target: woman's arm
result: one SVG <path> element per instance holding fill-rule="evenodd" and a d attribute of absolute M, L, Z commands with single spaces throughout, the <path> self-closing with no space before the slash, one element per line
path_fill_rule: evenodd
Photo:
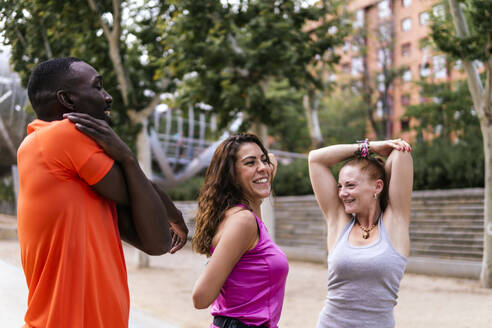
<path fill-rule="evenodd" d="M 330 168 L 334 165 L 352 156 L 359 148 L 359 144 L 343 144 L 341 145 L 335 145 L 326 147 L 311 151 L 308 157 L 310 178 L 317 201 L 327 220 L 332 221 L 338 219 L 343 208 L 338 196 L 338 184 L 333 175 Z"/>
<path fill-rule="evenodd" d="M 388 182 L 388 193 L 389 197 L 388 202 L 388 206 L 390 206 L 395 218 L 403 218 L 408 224 L 410 221 L 410 210 L 413 181 L 413 160 L 411 154 L 411 146 L 405 141 L 401 139 L 381 141 L 370 142 L 370 149 L 383 156 L 388 156 L 385 165 L 385 169 Z"/>
<path fill-rule="evenodd" d="M 258 229 L 255 217 L 252 213 L 246 210 L 241 210 L 226 218 L 218 243 L 204 271 L 196 282 L 192 292 L 193 303 L 196 309 L 205 309 L 218 297 L 220 290 L 233 268 L 247 250 L 252 248 L 257 240 L 258 234 Z"/>

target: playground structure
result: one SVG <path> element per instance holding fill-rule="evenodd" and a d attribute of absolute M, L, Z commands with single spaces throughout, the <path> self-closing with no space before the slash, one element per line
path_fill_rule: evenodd
<path fill-rule="evenodd" d="M 214 113 L 208 113 L 203 109 L 194 109 L 190 107 L 186 119 L 180 110 L 164 109 L 157 108 L 154 112 L 153 118 L 154 128 L 150 130 L 150 144 L 155 162 L 159 165 L 162 176 L 153 174 L 153 180 L 167 187 L 172 187 L 192 177 L 207 167 L 217 146 L 230 135 L 236 133 L 243 122 L 243 115 L 238 115 L 224 131 L 218 136 L 216 117 Z M 307 158 L 308 155 L 277 150 L 269 150 L 281 162 L 288 163 L 297 158 Z"/>

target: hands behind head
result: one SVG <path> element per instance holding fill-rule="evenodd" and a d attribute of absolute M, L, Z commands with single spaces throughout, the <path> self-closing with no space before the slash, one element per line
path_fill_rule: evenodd
<path fill-rule="evenodd" d="M 390 154 L 393 149 L 405 152 L 411 152 L 412 150 L 411 145 L 401 138 L 398 139 L 387 140 L 379 141 L 372 141 L 369 143 L 371 151 L 376 153 L 382 156 L 386 157 Z"/>
<path fill-rule="evenodd" d="M 106 121 L 95 118 L 87 114 L 81 113 L 67 113 L 62 116 L 74 123 L 77 129 L 94 140 L 94 141 L 100 145 L 107 154 L 117 162 L 123 162 L 127 160 L 134 160 L 134 156 L 129 148 L 116 134 Z"/>

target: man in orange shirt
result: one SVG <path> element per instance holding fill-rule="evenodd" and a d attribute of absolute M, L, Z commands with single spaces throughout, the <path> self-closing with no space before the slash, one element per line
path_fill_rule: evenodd
<path fill-rule="evenodd" d="M 185 244 L 188 231 L 180 213 L 164 192 L 151 184 L 140 168 L 133 154 L 109 126 L 108 112 L 113 98 L 102 87 L 102 77 L 88 64 L 76 58 L 59 58 L 40 63 L 31 75 L 28 86 L 29 98 L 38 118 L 28 125 L 28 134 L 18 150 L 18 161 L 20 185 L 18 207 L 18 233 L 21 250 L 21 258 L 29 291 L 25 327 L 69 327 L 73 328 L 128 327 L 129 301 L 126 267 L 120 238 L 152 256 L 179 250 Z"/>

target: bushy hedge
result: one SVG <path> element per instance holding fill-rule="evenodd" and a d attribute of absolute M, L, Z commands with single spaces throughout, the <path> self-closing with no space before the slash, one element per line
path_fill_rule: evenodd
<path fill-rule="evenodd" d="M 454 143 L 444 138 L 437 138 L 429 142 L 416 143 L 413 148 L 414 172 L 414 190 L 480 187 L 484 187 L 484 157 L 481 139 L 471 138 Z"/>
<path fill-rule="evenodd" d="M 308 167 L 308 163 L 307 159 L 297 159 L 290 163 L 291 164 L 284 165 L 280 162 L 279 164 L 276 176 L 273 182 L 273 188 L 275 196 L 298 195 L 304 195 L 313 193 L 310 181 Z"/>
<path fill-rule="evenodd" d="M 204 176 L 196 176 L 185 182 L 171 189 L 167 190 L 167 192 L 171 199 L 175 201 L 186 200 L 197 200 L 199 193 L 200 189 L 204 182 Z"/>

